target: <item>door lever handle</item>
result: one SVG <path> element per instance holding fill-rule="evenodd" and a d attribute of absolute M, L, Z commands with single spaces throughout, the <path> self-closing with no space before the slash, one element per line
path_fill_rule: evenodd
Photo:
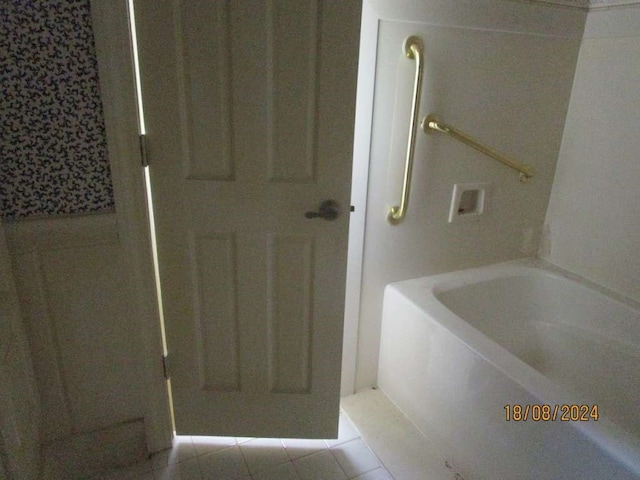
<path fill-rule="evenodd" d="M 333 200 L 326 200 L 321 203 L 317 212 L 309 211 L 305 213 L 305 217 L 309 219 L 318 218 L 322 218 L 326 220 L 335 220 L 339 215 L 339 207 L 337 203 Z"/>

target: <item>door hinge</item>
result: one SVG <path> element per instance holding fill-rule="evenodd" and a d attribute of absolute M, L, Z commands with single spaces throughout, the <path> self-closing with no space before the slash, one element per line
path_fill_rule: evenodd
<path fill-rule="evenodd" d="M 144 134 L 139 134 L 140 149 L 142 166 L 144 167 L 148 167 L 149 166 L 148 155 L 147 146 L 146 135 Z"/>
<path fill-rule="evenodd" d="M 162 362 L 164 378 L 168 380 L 170 377 L 169 363 L 168 359 L 168 355 L 163 355 L 162 358 Z"/>

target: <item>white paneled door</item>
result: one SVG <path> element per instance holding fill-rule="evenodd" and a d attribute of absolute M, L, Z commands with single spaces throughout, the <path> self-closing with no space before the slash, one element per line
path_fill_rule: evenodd
<path fill-rule="evenodd" d="M 354 0 L 136 0 L 135 5 L 150 167 L 173 398 L 177 433 L 244 436 L 331 437 L 337 432 L 355 94 L 361 2 Z M 324 200 L 335 200 L 338 217 L 331 220 L 333 208 L 319 209 Z"/>

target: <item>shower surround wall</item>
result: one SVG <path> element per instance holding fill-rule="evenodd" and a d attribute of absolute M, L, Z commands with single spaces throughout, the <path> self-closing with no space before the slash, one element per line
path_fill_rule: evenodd
<path fill-rule="evenodd" d="M 387 283 L 533 255 L 537 250 L 555 170 L 587 10 L 539 3 L 492 0 L 448 2 L 403 0 L 399 1 L 371 0 L 364 3 L 375 18 L 363 41 L 378 42 L 372 116 L 356 126 L 357 141 L 370 146 L 367 205 L 365 222 L 357 362 L 356 391 L 376 384 L 383 290 Z M 401 45 L 408 35 L 420 35 L 425 45 L 424 85 L 419 118 L 431 113 L 520 161 L 536 166 L 536 176 L 526 184 L 520 183 L 516 172 L 443 135 L 418 132 L 411 195 L 407 216 L 401 224 L 392 227 L 385 218 L 389 207 L 398 203 L 402 183 L 414 63 L 402 56 Z M 454 183 L 491 182 L 491 206 L 486 214 L 465 222 L 447 223 Z M 359 127 L 369 133 L 358 137 Z"/>
<path fill-rule="evenodd" d="M 640 302 L 640 284 L 637 279 L 640 268 L 640 222 L 636 210 L 640 202 L 640 137 L 637 133 L 640 119 L 640 5 L 631 7 L 589 12 L 577 67 L 566 124 L 546 220 L 546 231 L 540 255 L 552 262 Z"/>

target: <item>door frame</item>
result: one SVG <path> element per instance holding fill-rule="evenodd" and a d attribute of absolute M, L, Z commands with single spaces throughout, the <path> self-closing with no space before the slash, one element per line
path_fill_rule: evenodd
<path fill-rule="evenodd" d="M 162 365 L 163 348 L 161 326 L 156 291 L 150 228 L 147 210 L 146 189 L 140 147 L 134 66 L 129 27 L 128 1 L 90 0 L 92 20 L 109 157 L 121 250 L 135 289 L 131 292 L 132 308 L 138 321 L 141 334 L 146 384 L 145 423 L 148 450 L 153 453 L 171 447 L 173 433 L 168 392 Z"/>
<path fill-rule="evenodd" d="M 351 205 L 355 207 L 350 217 L 346 282 L 341 389 L 341 397 L 356 393 L 358 368 L 357 359 L 359 333 L 362 275 L 364 252 L 364 238 L 365 234 L 371 135 L 373 116 L 373 106 L 379 22 L 380 17 L 370 0 L 362 0 L 362 6 L 355 117 L 351 193 Z"/>

